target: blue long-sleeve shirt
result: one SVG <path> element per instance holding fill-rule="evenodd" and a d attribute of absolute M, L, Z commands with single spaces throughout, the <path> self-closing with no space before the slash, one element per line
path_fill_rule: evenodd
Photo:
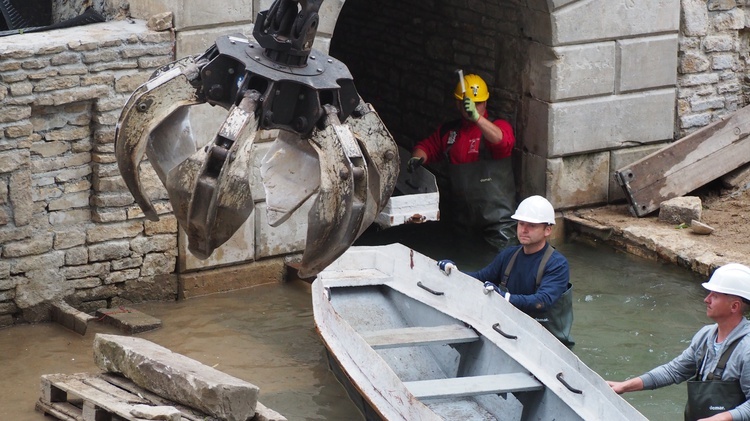
<path fill-rule="evenodd" d="M 545 267 L 539 288 L 536 290 L 536 278 L 539 265 L 545 251 L 551 245 L 547 244 L 543 249 L 527 256 L 522 250 L 518 255 L 511 271 L 506 287 L 511 294 L 510 303 L 521 310 L 527 313 L 546 311 L 559 299 L 566 290 L 569 282 L 569 266 L 566 258 L 556 250 L 552 254 Z M 499 286 L 503 274 L 512 256 L 521 246 L 507 248 L 500 252 L 488 266 L 476 272 L 468 272 L 467 274 L 483 282 L 489 281 Z"/>

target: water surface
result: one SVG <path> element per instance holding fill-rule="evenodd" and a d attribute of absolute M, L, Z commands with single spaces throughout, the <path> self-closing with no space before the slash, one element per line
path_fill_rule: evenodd
<path fill-rule="evenodd" d="M 162 320 L 163 328 L 136 335 L 260 386 L 260 402 L 293 420 L 357 420 L 362 418 L 328 369 L 323 348 L 314 327 L 309 291 L 304 283 L 270 285 L 228 293 L 195 298 L 183 302 L 146 303 L 134 307 Z M 704 324 L 709 323 L 702 300 L 705 294 L 700 284 L 703 279 L 683 269 L 642 259 L 601 247 L 573 242 L 556 245 L 569 260 L 574 288 L 574 336 L 577 342 L 574 351 L 584 362 L 606 379 L 620 380 L 637 375 L 676 356 L 687 346 L 692 335 Z M 107 325 L 93 321 L 84 337 L 53 324 L 27 325 L 0 330 L 0 420 L 49 420 L 33 409 L 39 395 L 39 379 L 42 374 L 86 372 L 99 372 L 93 363 L 92 343 L 95 332 L 120 334 Z M 453 258 L 462 270 L 478 269 L 494 257 L 494 252 L 477 242 L 457 237 L 438 225 L 366 232 L 358 244 L 379 244 L 401 242 L 435 259 Z M 682 420 L 685 392 L 684 384 L 656 390 L 626 394 L 625 398 L 651 420 Z"/>

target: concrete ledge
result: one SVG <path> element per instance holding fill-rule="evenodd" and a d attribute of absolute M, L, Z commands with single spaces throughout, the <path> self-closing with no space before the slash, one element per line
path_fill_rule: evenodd
<path fill-rule="evenodd" d="M 99 320 L 114 326 L 126 334 L 131 334 L 143 332 L 156 329 L 162 326 L 161 320 L 153 317 L 134 309 L 121 306 L 117 308 L 104 308 L 98 309 L 96 314 Z"/>
<path fill-rule="evenodd" d="M 647 259 L 671 263 L 707 277 L 718 267 L 730 262 L 748 264 L 748 257 L 728 248 L 718 248 L 705 240 L 705 236 L 695 235 L 690 229 L 675 229 L 674 225 L 661 222 L 655 217 L 636 218 L 629 215 L 626 205 L 612 205 L 594 209 L 583 209 L 565 213 L 566 231 L 577 239 L 595 244 L 605 244 L 625 252 Z"/>

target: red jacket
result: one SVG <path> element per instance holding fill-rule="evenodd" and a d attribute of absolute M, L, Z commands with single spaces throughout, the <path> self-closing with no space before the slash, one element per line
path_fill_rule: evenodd
<path fill-rule="evenodd" d="M 461 119 L 455 142 L 449 151 L 450 163 L 455 164 L 470 163 L 479 160 L 479 140 L 483 137 L 480 128 L 474 123 Z M 417 143 L 414 148 L 423 150 L 427 156 L 426 163 L 442 160 L 450 137 L 455 130 L 446 130 L 442 127 L 451 123 L 445 123 L 428 137 Z M 503 134 L 503 139 L 495 145 L 485 140 L 485 146 L 490 152 L 493 159 L 502 159 L 510 156 L 515 140 L 512 128 L 509 122 L 501 119 L 497 119 L 492 122 L 500 128 Z"/>

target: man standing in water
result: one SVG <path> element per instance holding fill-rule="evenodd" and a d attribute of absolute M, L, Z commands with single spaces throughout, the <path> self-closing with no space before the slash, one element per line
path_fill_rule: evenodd
<path fill-rule="evenodd" d="M 455 230 L 463 234 L 469 233 L 479 236 L 496 249 L 500 249 L 515 241 L 515 223 L 510 217 L 515 205 L 516 192 L 511 157 L 515 139 L 511 124 L 506 120 L 492 117 L 487 111 L 487 102 L 490 95 L 486 82 L 477 74 L 468 74 L 460 80 L 454 91 L 455 104 L 462 117 L 442 124 L 431 135 L 416 144 L 407 165 L 407 170 L 411 172 L 420 165 L 447 161 L 448 191 L 441 191 L 441 200 L 445 205 L 441 211 L 441 218 L 450 222 Z"/>
<path fill-rule="evenodd" d="M 572 286 L 569 281 L 569 268 L 567 259 L 547 242 L 555 222 L 555 211 L 550 202 L 542 196 L 531 196 L 522 201 L 511 218 L 517 221 L 516 233 L 520 246 L 511 246 L 500 252 L 488 266 L 476 272 L 471 272 L 467 274 L 485 283 L 485 287 L 490 292 L 494 290 L 516 307 L 533 317 L 558 338 L 565 346 L 572 347 L 574 342 L 570 334 L 573 320 L 572 303 Z M 451 269 L 456 267 L 455 263 L 449 260 L 441 260 L 437 264 L 444 273 L 449 274 Z"/>
<path fill-rule="evenodd" d="M 750 334 L 750 323 L 744 315 L 750 306 L 750 268 L 735 262 L 717 268 L 708 282 L 702 284 L 709 292 L 705 299 L 707 316 L 717 323 L 705 326 L 692 338 L 690 346 L 673 360 L 638 377 L 621 382 L 607 382 L 618 395 L 627 392 L 658 388 L 688 380 L 688 398 L 685 410 L 685 420 L 735 420 L 750 420 Z"/>

